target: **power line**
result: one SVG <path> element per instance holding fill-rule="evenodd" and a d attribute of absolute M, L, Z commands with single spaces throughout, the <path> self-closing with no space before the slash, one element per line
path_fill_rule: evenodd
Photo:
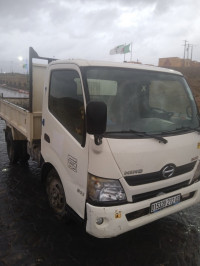
<path fill-rule="evenodd" d="M 194 46 L 197 46 L 193 44 L 191 44 L 186 40 L 184 40 L 184 45 L 183 43 L 184 48 L 183 59 L 186 60 L 184 59 L 188 59 L 192 60 L 193 58 L 193 54 Z"/>

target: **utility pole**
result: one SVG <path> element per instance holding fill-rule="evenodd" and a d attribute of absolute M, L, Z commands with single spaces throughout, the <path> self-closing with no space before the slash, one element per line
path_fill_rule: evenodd
<path fill-rule="evenodd" d="M 187 59 L 189 59 L 189 54 L 190 46 L 191 46 L 188 42 L 187 46 L 186 51 L 187 49 Z"/>
<path fill-rule="evenodd" d="M 184 51 L 183 58 L 185 61 L 186 51 L 187 49 L 187 45 L 188 41 L 186 40 L 184 40 L 184 46 L 183 44 L 184 47 Z"/>
<path fill-rule="evenodd" d="M 192 62 L 193 56 L 194 47 L 198 45 L 195 44 L 190 44 L 191 50 L 190 57 Z"/>
<path fill-rule="evenodd" d="M 191 58 L 190 56 L 192 62 L 193 49 L 193 44 L 190 45 L 191 49 Z"/>

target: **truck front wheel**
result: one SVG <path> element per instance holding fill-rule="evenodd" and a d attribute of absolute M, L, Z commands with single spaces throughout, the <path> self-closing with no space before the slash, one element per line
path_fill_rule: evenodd
<path fill-rule="evenodd" d="M 70 219 L 69 214 L 66 209 L 66 201 L 64 189 L 63 187 L 60 179 L 59 176 L 55 170 L 56 169 L 51 169 L 48 174 L 47 176 L 46 183 L 46 190 L 49 202 L 50 205 L 57 217 L 60 219 L 64 218 L 68 220 Z"/>

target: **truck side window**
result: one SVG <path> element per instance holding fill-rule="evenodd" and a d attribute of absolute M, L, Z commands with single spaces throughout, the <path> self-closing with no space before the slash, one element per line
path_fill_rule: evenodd
<path fill-rule="evenodd" d="M 71 134 L 76 140 L 82 143 L 84 132 L 84 104 L 82 91 L 79 74 L 74 70 L 54 70 L 51 74 L 50 86 L 49 95 L 49 110 L 55 117 Z"/>

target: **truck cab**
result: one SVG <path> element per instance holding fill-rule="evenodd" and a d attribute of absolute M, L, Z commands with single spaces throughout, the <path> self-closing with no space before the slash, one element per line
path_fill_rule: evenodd
<path fill-rule="evenodd" d="M 200 144 L 198 111 L 191 91 L 182 74 L 176 71 L 160 68 L 127 63 L 115 63 L 80 60 L 56 60 L 49 64 L 47 68 L 43 94 L 42 115 L 41 152 L 43 161 L 42 174 L 50 204 L 58 216 L 68 216 L 73 212 L 84 222 L 88 233 L 99 238 L 113 237 L 183 209 L 200 201 L 200 173 L 199 154 Z"/>

